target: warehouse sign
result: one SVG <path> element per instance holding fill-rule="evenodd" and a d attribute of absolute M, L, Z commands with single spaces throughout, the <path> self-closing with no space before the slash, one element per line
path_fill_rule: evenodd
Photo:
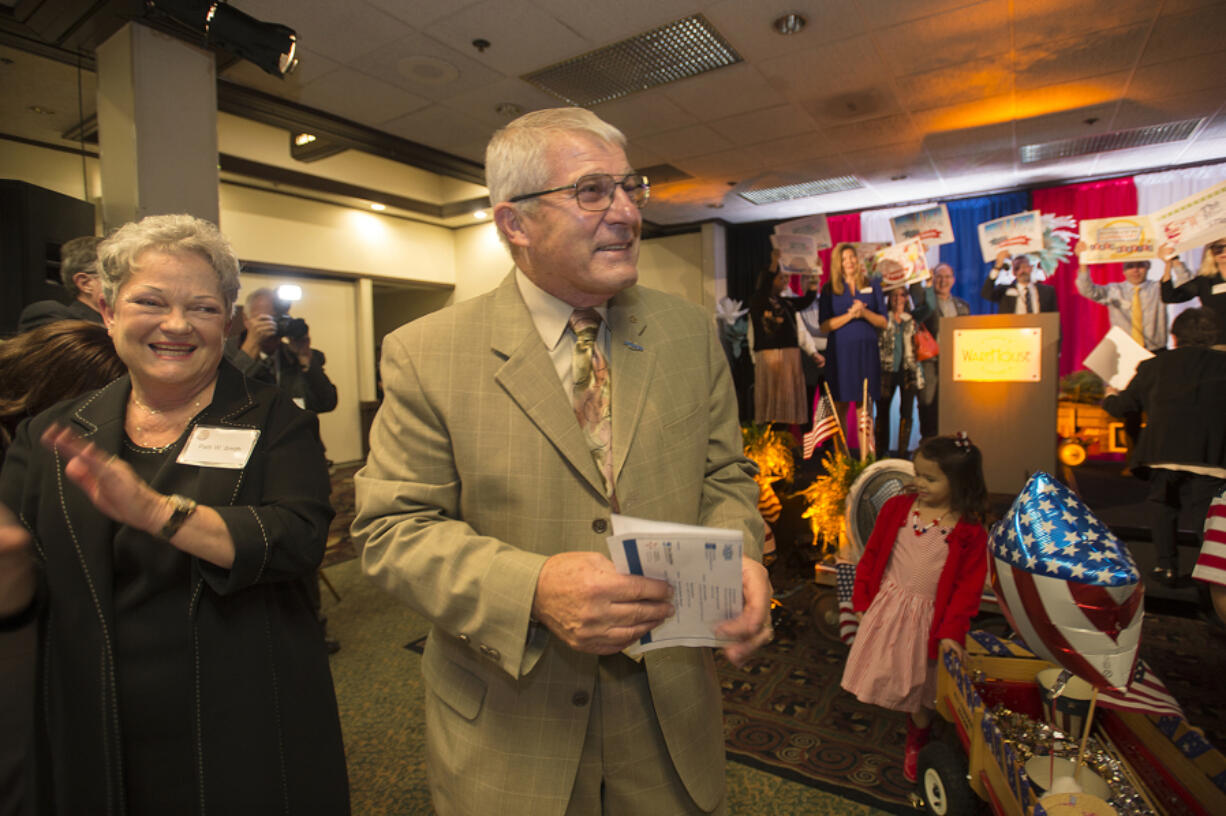
<path fill-rule="evenodd" d="M 1041 375 L 1041 355 L 1042 333 L 1038 327 L 1023 328 L 961 329 L 953 331 L 953 381 L 1004 382 L 1039 382 Z"/>

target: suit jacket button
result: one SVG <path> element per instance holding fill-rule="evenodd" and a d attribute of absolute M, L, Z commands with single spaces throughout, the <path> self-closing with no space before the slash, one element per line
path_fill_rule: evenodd
<path fill-rule="evenodd" d="M 587 705 L 589 698 L 588 692 L 583 691 L 576 691 L 572 697 L 572 704 L 578 707 L 581 707 Z"/>
<path fill-rule="evenodd" d="M 483 644 L 479 648 L 481 653 L 491 660 L 496 661 L 500 660 L 500 652 L 496 649 Z"/>
<path fill-rule="evenodd" d="M 460 642 L 465 644 L 469 643 L 470 639 L 468 635 L 462 633 L 455 636 Z"/>
<path fill-rule="evenodd" d="M 598 518 L 593 521 L 591 526 L 594 533 L 603 534 L 608 530 L 608 523 L 606 519 L 602 518 Z"/>

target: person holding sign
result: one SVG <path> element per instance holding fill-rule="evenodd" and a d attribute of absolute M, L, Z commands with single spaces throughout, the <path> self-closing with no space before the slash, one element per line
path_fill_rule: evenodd
<path fill-rule="evenodd" d="M 1146 279 L 1151 263 L 1147 260 L 1123 261 L 1124 282 L 1094 284 L 1086 264 L 1079 265 L 1076 281 L 1077 290 L 1083 297 L 1106 306 L 1111 324 L 1128 334 L 1140 345 L 1150 351 L 1164 349 L 1167 344 L 1167 315 L 1161 296 L 1160 282 Z M 1079 241 L 1075 247 L 1079 257 L 1088 249 L 1084 241 Z"/>
<path fill-rule="evenodd" d="M 881 367 L 881 389 L 876 398 L 876 449 L 879 457 L 889 457 L 889 413 L 895 391 L 900 392 L 898 446 L 895 453 L 906 459 L 910 439 L 913 409 L 917 395 L 925 386 L 924 374 L 915 354 L 915 339 L 918 323 L 908 310 L 909 302 L 907 289 L 900 286 L 890 290 L 887 295 L 889 310 L 886 316 L 886 327 L 878 332 Z"/>
<path fill-rule="evenodd" d="M 783 297 L 788 285 L 786 276 L 779 268 L 779 250 L 773 250 L 770 267 L 760 274 L 757 290 L 748 303 L 752 322 L 755 378 L 754 401 L 754 422 L 759 423 L 784 423 L 802 425 L 808 422 L 808 409 L 796 314 L 811 304 L 817 296 L 818 278 L 816 274 L 808 277 L 808 292 L 801 297 Z M 809 353 L 819 366 L 825 363 L 823 357 L 815 349 Z"/>
<path fill-rule="evenodd" d="M 1015 281 L 1013 286 L 995 284 L 999 273 L 1009 267 L 1009 250 L 1001 250 L 997 255 L 992 268 L 981 290 L 981 297 L 998 304 L 998 314 L 1021 314 L 1057 311 L 1057 297 L 1055 288 L 1046 284 L 1032 281 L 1032 264 L 1028 255 L 1023 254 L 1012 258 L 1012 267 Z"/>
<path fill-rule="evenodd" d="M 830 279 L 823 285 L 819 299 L 820 329 L 827 333 L 827 380 L 840 417 L 845 416 L 849 402 L 860 400 L 863 384 L 867 379 L 869 394 L 879 394 L 881 390 L 880 370 L 881 366 L 877 330 L 886 328 L 886 305 L 879 281 L 869 279 L 853 244 L 844 242 L 837 245 L 832 254 Z"/>
<path fill-rule="evenodd" d="M 1174 253 L 1172 245 L 1166 244 L 1159 248 L 1159 256 L 1164 262 L 1164 269 L 1161 281 L 1162 300 L 1167 303 L 1177 303 L 1199 298 L 1202 306 L 1211 309 L 1217 318 L 1219 328 L 1218 343 L 1226 343 L 1226 235 L 1206 244 L 1198 274 L 1177 287 L 1172 280 L 1173 265 L 1177 263 L 1187 271 L 1187 267 Z"/>
<path fill-rule="evenodd" d="M 0 634 L 36 623 L 39 636 L 37 726 L 36 775 L 41 782 L 34 812 L 81 813 L 305 812 L 348 813 L 348 786 L 337 708 L 324 643 L 304 586 L 320 562 L 330 521 L 329 480 L 315 416 L 299 409 L 276 387 L 254 383 L 223 359 L 223 343 L 238 290 L 238 258 L 214 225 L 190 215 L 161 215 L 125 225 L 99 246 L 103 318 L 129 374 L 21 423 L 0 475 L 0 567 Z"/>

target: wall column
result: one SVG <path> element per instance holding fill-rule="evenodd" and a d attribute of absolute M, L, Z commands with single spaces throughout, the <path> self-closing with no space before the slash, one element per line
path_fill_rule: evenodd
<path fill-rule="evenodd" d="M 136 23 L 129 23 L 98 47 L 98 118 L 104 229 L 109 230 L 151 214 L 186 213 L 217 223 L 219 217 L 216 76 L 213 54 Z"/>

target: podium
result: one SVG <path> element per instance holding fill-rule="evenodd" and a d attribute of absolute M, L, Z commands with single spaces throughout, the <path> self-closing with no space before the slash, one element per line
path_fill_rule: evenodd
<path fill-rule="evenodd" d="M 983 454 L 985 478 L 989 492 L 1017 494 L 1032 473 L 1041 470 L 1056 475 L 1057 445 L 1058 358 L 1060 334 L 1059 313 L 964 316 L 940 320 L 939 432 L 944 435 L 964 429 Z"/>

